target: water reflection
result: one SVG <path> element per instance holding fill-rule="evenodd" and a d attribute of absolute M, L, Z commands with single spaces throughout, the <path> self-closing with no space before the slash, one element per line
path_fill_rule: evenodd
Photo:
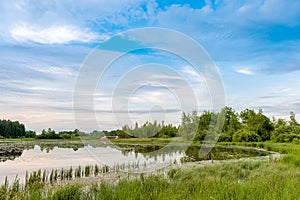
<path fill-rule="evenodd" d="M 40 147 L 41 151 L 44 151 L 48 153 L 54 149 L 55 147 L 62 148 L 67 148 L 72 149 L 76 151 L 80 148 L 84 148 L 84 144 L 80 143 L 53 143 L 49 142 L 33 143 L 29 142 L 17 143 L 10 143 L 2 142 L 4 143 L 0 143 L 0 162 L 4 162 L 8 160 L 13 160 L 16 158 L 21 156 L 24 150 L 28 150 L 33 149 L 36 145 Z"/>
<path fill-rule="evenodd" d="M 204 157 L 199 155 L 200 150 L 201 146 L 189 146 L 185 152 L 185 156 L 180 159 L 185 162 L 190 162 L 206 160 L 220 160 L 237 159 L 247 157 L 251 157 L 266 156 L 271 154 L 267 151 L 250 148 L 233 146 L 232 147 L 224 146 L 217 146 L 213 148 L 212 149 L 209 153 L 204 156 Z"/>
<path fill-rule="evenodd" d="M 159 166 L 160 164 L 169 163 L 183 156 L 184 152 L 175 151 L 170 151 L 163 154 L 151 154 L 147 155 L 146 153 L 161 148 L 156 146 L 142 146 L 136 145 L 132 147 L 121 145 L 112 147 L 108 144 L 93 143 L 84 145 L 78 142 L 58 143 L 49 142 L 37 143 L 24 142 L 22 143 L 0 143 L 0 158 L 1 156 L 0 169 L 0 182 L 4 182 L 3 181 L 7 175 L 11 180 L 17 175 L 22 181 L 26 171 L 31 172 L 40 169 L 44 169 L 48 170 L 65 168 L 83 166 L 96 164 L 100 166 L 108 165 L 110 167 L 117 165 L 129 166 L 124 168 L 124 169 L 134 165 L 138 167 L 143 166 L 147 168 L 154 166 Z"/>
<path fill-rule="evenodd" d="M 127 157 L 134 155 L 135 158 L 138 158 L 140 154 L 144 155 L 146 157 L 157 159 L 157 157 L 171 156 L 175 154 L 181 154 L 185 157 L 183 159 L 187 161 L 216 160 L 235 159 L 245 157 L 250 157 L 265 156 L 269 154 L 268 152 L 250 148 L 240 147 L 219 146 L 215 146 L 208 154 L 203 157 L 199 156 L 200 148 L 204 148 L 198 145 L 194 145 L 187 147 L 179 145 L 169 146 L 162 150 L 163 146 L 153 145 L 138 145 L 122 144 L 118 144 L 118 145 L 111 147 L 116 150 L 120 152 L 122 156 Z M 22 156 L 24 150 L 31 150 L 37 147 L 41 150 L 39 151 L 49 153 L 56 148 L 61 149 L 72 149 L 74 153 L 80 149 L 86 149 L 88 145 L 92 151 L 98 148 L 111 148 L 110 144 L 93 143 L 89 143 L 85 144 L 78 142 L 66 142 L 56 143 L 50 142 L 32 143 L 0 143 L 0 162 L 4 162 L 8 160 L 13 160 L 17 158 Z M 102 156 L 91 152 L 89 152 L 95 157 Z"/>
<path fill-rule="evenodd" d="M 152 170 L 156 169 L 174 162 L 179 163 L 183 161 L 220 160 L 245 157 L 249 157 L 264 156 L 268 154 L 267 152 L 254 149 L 231 147 L 224 147 L 218 146 L 212 149 L 212 151 L 204 157 L 199 157 L 200 146 L 191 146 L 187 148 L 180 145 L 168 146 L 168 149 L 161 146 L 149 145 L 136 145 L 120 144 L 112 147 L 108 144 L 96 143 L 84 144 L 80 142 L 60 142 L 56 143 L 50 142 L 23 142 L 21 143 L 0 143 L 0 182 L 2 182 L 7 175 L 12 180 L 17 174 L 22 180 L 26 171 L 30 172 L 40 169 L 45 169 L 47 170 L 74 167 L 90 165 L 107 165 L 111 167 L 118 165 L 143 167 Z"/>

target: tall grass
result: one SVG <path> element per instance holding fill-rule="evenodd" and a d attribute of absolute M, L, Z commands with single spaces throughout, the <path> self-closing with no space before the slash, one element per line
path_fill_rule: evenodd
<path fill-rule="evenodd" d="M 201 167 L 194 167 L 190 169 L 174 169 L 168 172 L 168 178 L 161 175 L 141 176 L 135 179 L 123 179 L 116 183 L 103 182 L 87 186 L 83 184 L 68 184 L 46 190 L 44 188 L 26 189 L 16 185 L 9 188 L 8 183 L 1 188 L 1 196 L 6 195 L 13 199 L 96 199 L 110 199 L 114 200 L 121 199 L 256 199 L 299 199 L 300 193 L 299 187 L 300 181 L 300 169 L 292 165 L 288 165 L 283 163 L 265 162 L 255 162 L 243 161 L 241 162 L 228 163 L 221 165 L 216 165 Z"/>
<path fill-rule="evenodd" d="M 168 172 L 167 176 L 159 175 L 141 175 L 140 177 L 132 179 L 124 178 L 115 183 L 104 181 L 90 185 L 74 183 L 69 181 L 77 178 L 89 176 L 97 176 L 102 173 L 106 173 L 113 169 L 106 166 L 89 166 L 57 170 L 53 170 L 49 173 L 44 171 L 39 170 L 31 173 L 26 173 L 26 180 L 25 185 L 21 185 L 17 176 L 13 184 L 9 184 L 7 177 L 4 183 L 0 188 L 0 199 L 88 199 L 110 199 L 114 200 L 121 199 L 251 199 L 299 199 L 300 195 L 299 184 L 300 186 L 300 168 L 297 162 L 300 156 L 299 147 L 292 144 L 289 146 L 265 143 L 256 143 L 258 146 L 272 150 L 276 149 L 288 154 L 280 160 L 275 160 L 271 159 L 267 162 L 253 161 L 255 162 L 246 161 L 218 164 L 201 167 L 200 166 L 187 169 L 174 168 Z"/>

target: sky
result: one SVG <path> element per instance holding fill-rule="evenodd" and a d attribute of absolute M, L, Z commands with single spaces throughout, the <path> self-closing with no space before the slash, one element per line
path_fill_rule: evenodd
<path fill-rule="evenodd" d="M 168 48 L 184 49 L 188 54 L 207 53 L 212 65 L 216 67 L 215 75 L 220 77 L 222 87 L 217 87 L 220 93 L 224 92 L 224 104 L 240 111 L 247 108 L 262 109 L 267 116 L 288 119 L 291 110 L 296 114 L 296 119 L 300 119 L 300 2 L 292 0 L 188 0 L 184 1 L 158 0 L 80 0 L 76 1 L 66 0 L 14 0 L 0 2 L 0 89 L 1 93 L 0 104 L 0 119 L 17 120 L 25 124 L 27 129 L 39 131 L 50 127 L 56 130 L 72 130 L 78 127 L 86 131 L 119 128 L 125 124 L 155 120 L 178 124 L 182 112 L 191 112 L 193 108 L 199 112 L 212 109 L 214 96 L 210 88 L 210 79 L 203 71 L 199 73 L 191 63 L 181 57 L 165 50 L 146 48 L 160 41 L 169 40 Z M 91 95 L 92 101 L 75 104 L 78 79 L 83 72 L 86 63 L 92 56 L 93 52 L 109 56 L 125 53 L 106 68 L 102 75 L 96 73 L 95 84 Z M 204 51 L 193 52 L 187 47 L 186 43 L 156 32 L 145 31 L 140 35 L 126 35 L 126 31 L 144 29 L 149 27 L 156 27 L 182 34 L 199 45 Z M 141 49 L 126 53 L 122 48 L 127 45 Z"/>

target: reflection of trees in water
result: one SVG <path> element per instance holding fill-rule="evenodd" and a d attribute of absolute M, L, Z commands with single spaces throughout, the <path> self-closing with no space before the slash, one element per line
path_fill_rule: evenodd
<path fill-rule="evenodd" d="M 8 160 L 14 160 L 16 158 L 21 156 L 24 150 L 28 150 L 33 148 L 32 146 L 16 145 L 17 144 L 7 143 L 1 143 L 0 148 L 0 161 L 3 162 L 7 161 Z"/>
<path fill-rule="evenodd" d="M 166 156 L 172 157 L 176 154 L 179 154 L 184 153 L 185 146 L 176 145 L 170 146 L 149 145 L 138 145 L 122 144 L 118 144 L 118 149 L 121 150 L 122 154 L 122 155 L 127 156 L 132 153 L 136 154 L 135 155 L 135 158 L 137 158 L 139 154 L 142 154 L 146 159 L 149 158 L 156 160 L 160 157 L 164 161 Z"/>
<path fill-rule="evenodd" d="M 235 147 L 225 147 L 217 146 L 213 147 L 211 151 L 203 157 L 200 157 L 199 154 L 201 147 L 201 146 L 197 145 L 199 146 L 190 146 L 185 152 L 186 156 L 183 159 L 183 161 L 191 161 L 212 160 L 218 160 L 235 159 L 245 157 L 250 157 L 265 156 L 269 154 L 268 152 L 256 149 L 249 148 Z"/>
<path fill-rule="evenodd" d="M 13 160 L 16 158 L 21 156 L 24 150 L 31 150 L 36 146 L 40 147 L 41 151 L 45 151 L 48 153 L 54 149 L 55 147 L 60 148 L 65 148 L 72 149 L 75 151 L 88 145 L 89 146 L 94 148 L 101 147 L 105 148 L 109 146 L 118 150 L 122 152 L 122 155 L 127 156 L 130 154 L 134 154 L 135 158 L 137 159 L 139 154 L 142 154 L 146 159 L 150 158 L 156 160 L 160 158 L 164 160 L 167 156 L 172 157 L 179 154 L 186 154 L 182 161 L 190 161 L 213 160 L 222 160 L 234 158 L 249 157 L 264 156 L 268 154 L 268 152 L 250 148 L 230 147 L 217 146 L 212 149 L 208 154 L 203 157 L 199 157 L 199 153 L 201 146 L 197 145 L 188 146 L 180 145 L 158 146 L 160 145 L 141 145 L 119 144 L 112 146 L 110 144 L 96 143 L 89 143 L 73 142 L 67 141 L 69 142 L 32 142 L 10 143 L 0 143 L 0 162 L 4 162 L 8 160 Z"/>
<path fill-rule="evenodd" d="M 41 151 L 45 151 L 44 150 L 48 153 L 54 149 L 55 147 L 59 148 L 63 148 L 74 149 L 72 150 L 76 151 L 81 148 L 84 148 L 84 144 L 80 143 L 73 143 L 75 144 L 69 143 L 41 143 L 41 144 L 36 145 L 40 147 Z"/>
<path fill-rule="evenodd" d="M 25 148 L 24 146 L 17 146 L 13 144 L 9 143 L 1 143 L 0 146 L 0 162 L 5 162 L 7 160 L 13 160 L 17 157 L 21 156 Z"/>
<path fill-rule="evenodd" d="M 84 144 L 82 143 L 67 143 L 39 142 L 25 142 L 21 143 L 1 143 L 0 146 L 0 162 L 4 162 L 8 160 L 13 160 L 16 158 L 21 156 L 24 150 L 29 150 L 34 149 L 35 145 L 36 146 L 40 147 L 41 151 L 45 151 L 44 150 L 48 153 L 54 149 L 55 147 L 60 148 L 70 148 L 76 151 L 80 148 L 84 148 Z"/>

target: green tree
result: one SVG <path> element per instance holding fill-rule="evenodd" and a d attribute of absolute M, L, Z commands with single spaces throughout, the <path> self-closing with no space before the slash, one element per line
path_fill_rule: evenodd
<path fill-rule="evenodd" d="M 204 111 L 200 116 L 198 121 L 198 125 L 197 134 L 195 138 L 197 140 L 204 140 L 208 133 L 209 128 L 212 128 L 212 126 L 216 120 L 216 116 L 217 117 L 213 112 L 208 111 Z"/>
<path fill-rule="evenodd" d="M 220 114 L 224 114 L 225 115 L 223 119 L 224 120 L 224 124 L 222 129 L 222 133 L 220 137 L 219 136 L 219 141 L 225 141 L 229 142 L 232 141 L 232 138 L 235 133 L 241 128 L 241 123 L 239 119 L 238 113 L 236 113 L 233 109 L 229 107 L 224 107 L 226 108 L 223 108 Z"/>
<path fill-rule="evenodd" d="M 262 141 L 270 140 L 271 138 L 271 132 L 272 132 L 274 128 L 272 123 L 270 119 L 266 116 L 263 113 L 261 108 L 257 114 L 254 110 L 246 109 L 240 113 L 240 116 L 242 121 L 242 125 L 247 128 L 247 130 L 255 132 L 258 136 L 259 135 Z"/>
<path fill-rule="evenodd" d="M 197 129 L 199 124 L 199 118 L 196 111 L 193 111 L 192 114 L 189 114 L 183 113 L 181 120 L 181 124 L 179 129 L 178 131 L 180 136 L 185 140 L 190 141 L 194 138 L 197 133 Z"/>
<path fill-rule="evenodd" d="M 25 136 L 27 138 L 35 138 L 36 136 L 36 132 L 31 130 L 27 130 L 29 131 L 26 131 Z"/>
<path fill-rule="evenodd" d="M 275 128 L 273 132 L 272 131 L 272 135 L 271 139 L 276 142 L 292 142 L 295 140 L 299 140 L 300 138 L 300 126 L 298 122 L 296 120 L 295 114 L 292 112 L 291 111 L 290 120 L 288 123 L 284 120 L 279 118 L 275 124 Z"/>
<path fill-rule="evenodd" d="M 22 124 L 18 121 L 13 121 L 15 122 L 8 120 L 0 120 L 0 136 L 4 137 L 5 138 L 16 138 L 25 137 L 25 128 L 24 124 Z"/>

